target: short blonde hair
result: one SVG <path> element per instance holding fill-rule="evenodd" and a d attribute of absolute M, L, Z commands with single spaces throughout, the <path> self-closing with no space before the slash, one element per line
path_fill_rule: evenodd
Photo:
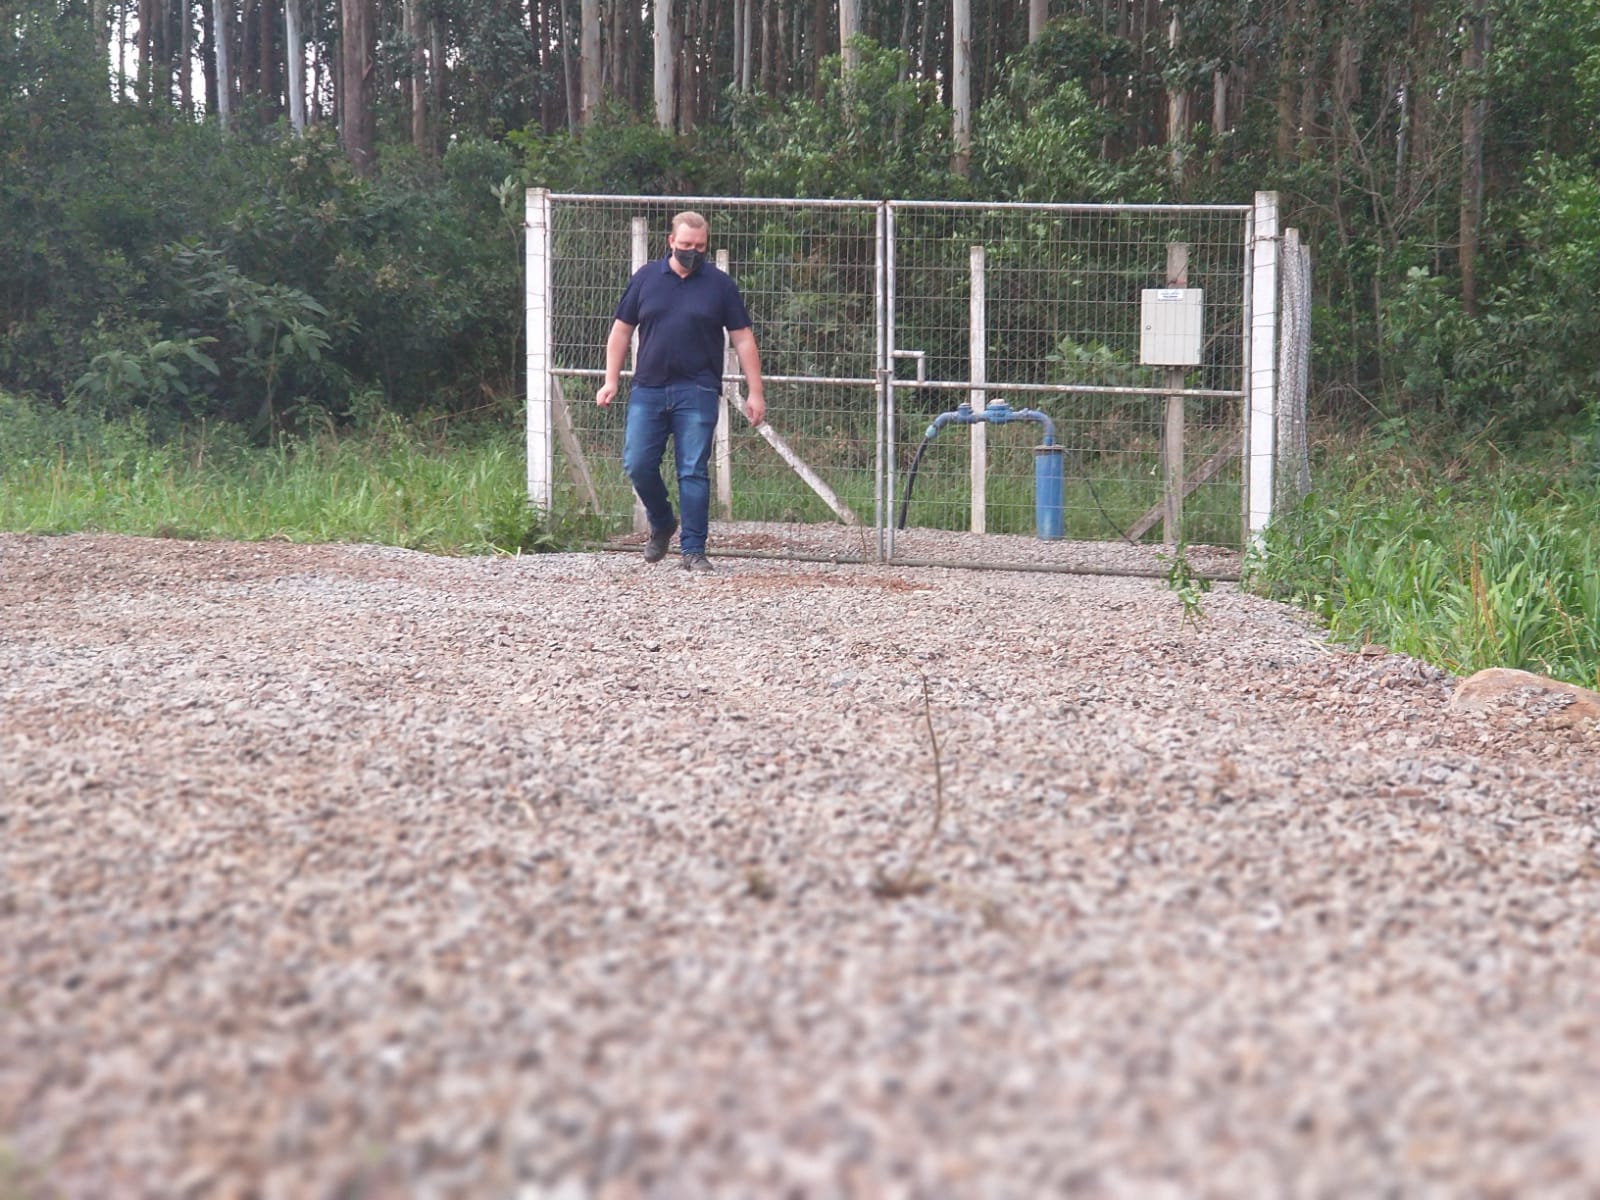
<path fill-rule="evenodd" d="M 694 211 L 685 211 L 673 216 L 670 226 L 670 233 L 675 237 L 680 226 L 686 226 L 695 231 L 708 231 L 708 222 L 704 216 Z"/>

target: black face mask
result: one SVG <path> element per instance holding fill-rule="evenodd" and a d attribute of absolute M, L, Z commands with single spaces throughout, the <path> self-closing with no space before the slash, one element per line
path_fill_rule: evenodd
<path fill-rule="evenodd" d="M 674 248 L 671 253 L 678 265 L 691 274 L 698 269 L 705 260 L 706 256 L 703 251 L 688 249 Z"/>

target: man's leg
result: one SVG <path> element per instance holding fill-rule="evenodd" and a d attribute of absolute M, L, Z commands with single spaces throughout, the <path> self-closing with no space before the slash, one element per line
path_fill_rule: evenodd
<path fill-rule="evenodd" d="M 718 416 L 718 394 L 715 390 L 692 385 L 673 387 L 672 426 L 681 518 L 680 549 L 685 556 L 704 555 L 709 521 L 710 486 L 708 468 Z"/>
<path fill-rule="evenodd" d="M 661 475 L 661 465 L 667 438 L 673 427 L 668 388 L 634 386 L 630 389 L 626 409 L 623 457 L 623 469 L 645 509 L 653 532 L 667 531 L 669 537 L 675 522 L 666 486 Z"/>

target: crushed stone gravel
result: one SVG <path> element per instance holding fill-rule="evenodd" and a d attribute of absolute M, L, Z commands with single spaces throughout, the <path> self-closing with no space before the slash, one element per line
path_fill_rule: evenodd
<path fill-rule="evenodd" d="M 1333 648 L 1295 611 L 1219 584 L 1192 614 L 1156 580 L 723 558 L 705 578 L 622 553 L 455 560 L 382 547 L 0 535 L 0 1197 L 883 1198 L 1585 1196 L 1600 1194 L 1600 733 L 1537 702 L 1451 715 L 1449 675 L 1378 647 Z"/>

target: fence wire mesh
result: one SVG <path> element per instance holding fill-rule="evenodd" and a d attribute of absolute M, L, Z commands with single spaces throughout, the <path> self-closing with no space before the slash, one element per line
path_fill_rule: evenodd
<path fill-rule="evenodd" d="M 872 203 L 767 202 L 731 199 L 554 197 L 551 212 L 551 363 L 598 499 L 600 532 L 615 533 L 632 507 L 632 492 L 620 471 L 629 364 L 618 401 L 605 410 L 594 407 L 591 396 L 603 376 L 604 348 L 618 300 L 637 261 L 662 258 L 673 215 L 688 208 L 704 213 L 709 223 L 710 254 L 723 254 L 747 304 L 760 348 L 768 409 L 766 436 L 737 415 L 728 423 L 731 483 L 725 508 L 714 495 L 713 518 L 740 523 L 803 525 L 841 521 L 833 506 L 794 470 L 774 445 L 778 442 L 822 481 L 842 510 L 855 519 L 855 534 L 832 557 L 872 557 L 877 429 L 877 363 L 881 350 L 877 303 L 880 246 L 878 206 Z M 718 547 L 780 551 L 788 541 L 770 531 L 723 532 L 717 535 Z M 557 491 L 568 509 L 584 501 L 570 447 L 559 447 Z"/>
<path fill-rule="evenodd" d="M 711 254 L 721 250 L 750 310 L 766 377 L 769 429 L 755 430 L 739 415 L 730 421 L 730 481 L 726 506 L 713 496 L 713 541 L 722 550 L 791 555 L 810 549 L 830 558 L 1070 566 L 1072 544 L 1113 540 L 1160 547 L 1164 537 L 1231 548 L 1242 545 L 1242 456 L 1248 257 L 1246 207 L 1164 208 L 551 196 L 549 212 L 549 365 L 561 438 L 555 445 L 554 510 L 570 530 L 585 522 L 598 541 L 628 540 L 634 499 L 620 468 L 627 386 L 608 410 L 593 405 L 614 308 L 636 263 L 662 257 L 672 215 L 690 207 L 709 218 Z M 1204 292 L 1200 361 L 1182 368 L 1141 364 L 1142 293 L 1175 283 Z M 1049 418 L 1063 461 L 1060 541 L 1040 541 L 1035 487 L 1041 423 L 949 425 L 923 444 L 926 428 L 939 413 L 1000 400 Z M 1168 528 L 1175 496 L 1182 524 Z"/>
<path fill-rule="evenodd" d="M 1190 492 L 1183 499 L 1183 540 L 1233 546 L 1240 544 L 1245 247 L 1243 214 L 1231 209 L 1102 208 L 1082 206 L 962 206 L 892 203 L 893 349 L 922 352 L 926 381 L 919 387 L 899 382 L 918 359 L 897 359 L 893 465 L 897 492 L 896 555 L 923 556 L 922 546 L 950 540 L 918 536 L 918 530 L 981 530 L 991 535 L 1031 535 L 1035 532 L 1034 452 L 1039 426 L 986 426 L 976 439 L 967 430 L 945 429 L 924 451 L 907 504 L 906 479 L 930 416 L 970 397 L 975 409 L 997 398 L 1048 415 L 1064 453 L 1063 520 L 1066 541 L 1160 540 L 1163 525 L 1148 520 L 1164 504 L 1167 455 L 1164 451 L 1172 390 L 1183 392 L 1182 450 Z M 1165 289 L 1171 282 L 1203 291 L 1203 341 L 1199 365 L 1181 369 L 1141 364 L 1142 297 L 1146 289 Z M 973 312 L 974 272 L 981 272 L 982 313 Z M 975 454 L 988 462 L 980 478 L 971 470 Z M 1020 544 L 1013 552 L 1034 557 L 1039 548 Z"/>

